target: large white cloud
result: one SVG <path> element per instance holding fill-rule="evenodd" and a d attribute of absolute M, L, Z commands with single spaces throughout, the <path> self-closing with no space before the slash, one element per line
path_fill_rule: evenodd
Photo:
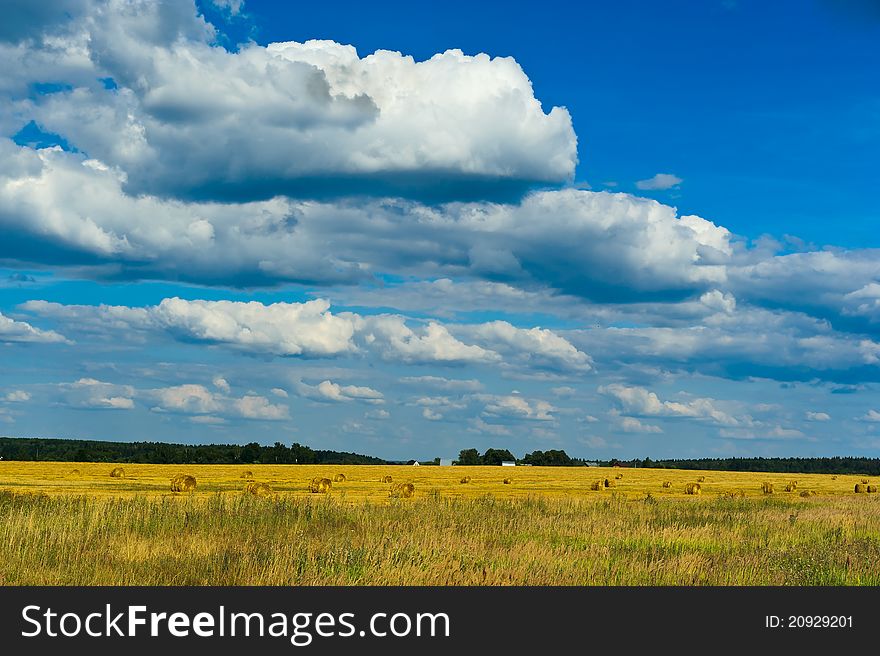
<path fill-rule="evenodd" d="M 319 202 L 277 199 L 238 205 L 173 201 L 146 195 L 131 197 L 122 190 L 123 173 L 82 156 L 55 149 L 31 150 L 0 139 L 0 232 L 6 237 L 0 245 L 0 257 L 47 265 L 78 263 L 104 264 L 91 275 L 184 280 L 213 284 L 274 284 L 287 281 L 318 283 L 351 282 L 389 272 L 420 276 L 462 275 L 542 285 L 592 299 L 630 300 L 641 295 L 685 294 L 721 285 L 726 279 L 725 262 L 731 253 L 729 231 L 695 216 L 678 217 L 673 207 L 626 195 L 570 189 L 529 194 L 518 203 L 462 202 L 433 205 L 395 199 Z"/>
<path fill-rule="evenodd" d="M 363 193 L 382 188 L 404 194 L 469 193 L 571 179 L 576 161 L 576 139 L 567 110 L 556 107 L 545 113 L 521 67 L 511 57 L 468 56 L 454 49 L 420 62 L 400 53 L 381 50 L 361 58 L 354 47 L 326 41 L 245 44 L 235 53 L 212 44 L 216 30 L 197 15 L 191 0 L 113 0 L 82 4 L 65 25 L 50 16 L 39 22 L 43 38 L 8 47 L 12 63 L 0 77 L 12 76 L 20 89 L 20 121 L 35 119 L 41 126 L 66 138 L 74 147 L 125 171 L 131 192 L 206 198 L 265 199 L 281 193 L 297 195 Z M 28 97 L 21 68 L 40 74 L 71 87 L 45 96 Z M 84 80 L 79 67 L 70 67 L 71 53 L 37 61 L 54 45 L 63 54 L 75 49 L 92 67 L 92 84 Z M 111 77 L 116 87 L 107 89 L 96 81 Z"/>

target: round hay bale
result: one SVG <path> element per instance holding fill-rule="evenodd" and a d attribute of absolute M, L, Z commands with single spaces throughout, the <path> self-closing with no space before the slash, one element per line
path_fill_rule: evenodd
<path fill-rule="evenodd" d="M 785 493 L 786 492 L 795 492 L 797 488 L 796 489 L 796 485 L 792 486 L 791 484 L 787 484 L 784 488 Z"/>
<path fill-rule="evenodd" d="M 734 491 L 729 491 L 722 494 L 722 498 L 732 499 L 736 499 L 745 498 L 745 492 L 741 490 L 736 490 Z"/>
<path fill-rule="evenodd" d="M 878 489 L 879 488 L 875 485 L 867 485 L 867 493 L 877 493 Z"/>
<path fill-rule="evenodd" d="M 470 476 L 465 476 L 460 479 L 460 483 L 462 484 L 466 484 L 470 483 L 472 479 L 471 478 Z"/>
<path fill-rule="evenodd" d="M 248 480 L 252 480 L 254 479 L 254 475 L 252 471 L 248 470 L 246 470 L 241 474 L 240 478 Z"/>
<path fill-rule="evenodd" d="M 688 483 L 685 490 L 686 494 L 691 495 L 697 495 L 701 494 L 701 483 Z"/>
<path fill-rule="evenodd" d="M 110 477 L 115 478 L 125 478 L 125 473 L 124 469 L 120 467 L 116 467 L 109 473 Z"/>
<path fill-rule="evenodd" d="M 623 474 L 617 474 L 614 478 L 617 480 L 619 480 L 623 478 Z"/>
<path fill-rule="evenodd" d="M 604 481 L 604 485 L 606 488 L 611 487 L 616 487 L 616 480 L 614 479 L 610 479 L 606 478 Z"/>
<path fill-rule="evenodd" d="M 833 480 L 837 480 L 838 477 L 836 476 L 832 476 L 831 479 Z"/>
<path fill-rule="evenodd" d="M 316 493 L 325 494 L 330 492 L 332 485 L 332 481 L 328 478 L 316 477 L 312 479 L 309 485 L 309 489 L 311 493 Z"/>
<path fill-rule="evenodd" d="M 868 488 L 867 484 L 857 483 L 854 488 L 854 492 L 857 493 L 867 493 L 868 491 L 867 487 Z"/>
<path fill-rule="evenodd" d="M 814 490 L 804 490 L 800 492 L 800 496 L 803 497 L 807 497 L 814 496 L 818 494 L 819 493 Z"/>
<path fill-rule="evenodd" d="M 345 482 L 346 478 L 345 474 L 339 473 L 334 476 L 333 481 L 334 482 Z"/>
<path fill-rule="evenodd" d="M 591 485 L 591 490 L 598 491 L 603 490 L 605 486 L 605 485 L 603 480 L 596 480 L 598 481 L 594 481 Z"/>
<path fill-rule="evenodd" d="M 253 495 L 259 498 L 277 498 L 277 495 L 268 484 L 259 482 L 251 481 L 246 484 L 244 489 L 246 493 Z"/>
<path fill-rule="evenodd" d="M 196 488 L 197 482 L 194 476 L 182 474 L 178 474 L 171 479 L 171 491 L 179 493 L 192 491 Z"/>
<path fill-rule="evenodd" d="M 861 479 L 861 483 L 866 485 L 869 484 L 869 480 L 867 479 Z"/>
<path fill-rule="evenodd" d="M 701 476 L 697 478 L 697 482 L 700 483 L 705 482 L 706 478 L 705 476 Z"/>
<path fill-rule="evenodd" d="M 510 478 L 506 478 L 504 479 L 503 480 L 503 484 L 507 485 L 512 483 L 512 481 Z"/>
<path fill-rule="evenodd" d="M 393 478 L 389 475 L 386 475 L 382 477 L 381 482 L 384 483 L 389 483 L 393 482 Z"/>
<path fill-rule="evenodd" d="M 662 484 L 662 488 L 671 488 L 672 486 L 672 482 L 670 481 L 664 481 Z"/>
<path fill-rule="evenodd" d="M 774 492 L 774 484 L 770 482 L 763 482 L 762 485 L 762 492 L 765 494 L 773 494 Z"/>
<path fill-rule="evenodd" d="M 79 469 L 75 468 L 69 471 L 68 474 L 70 476 L 79 476 L 81 475 L 81 471 Z"/>
<path fill-rule="evenodd" d="M 390 494 L 391 498 L 411 498 L 415 492 L 415 488 L 414 483 L 408 482 L 406 483 L 393 483 L 391 487 Z"/>

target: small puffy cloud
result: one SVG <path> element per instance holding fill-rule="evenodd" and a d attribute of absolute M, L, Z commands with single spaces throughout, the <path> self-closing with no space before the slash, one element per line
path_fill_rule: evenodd
<path fill-rule="evenodd" d="M 105 382 L 90 378 L 82 378 L 73 383 L 62 383 L 57 386 L 62 394 L 62 403 L 71 407 L 98 409 L 128 410 L 134 408 L 133 398 L 135 394 L 134 388 L 127 385 L 119 385 Z"/>
<path fill-rule="evenodd" d="M 805 414 L 806 421 L 817 422 L 825 422 L 830 421 L 831 417 L 828 413 L 822 412 L 807 411 Z"/>
<path fill-rule="evenodd" d="M 541 421 L 554 421 L 555 417 L 551 413 L 557 409 L 546 401 L 538 399 L 527 399 L 518 394 L 504 395 L 480 395 L 473 396 L 474 399 L 484 402 L 483 414 L 492 417 L 500 417 L 512 419 L 521 419 Z"/>
<path fill-rule="evenodd" d="M 622 431 L 629 433 L 643 433 L 656 434 L 663 433 L 663 429 L 656 425 L 643 423 L 637 418 L 625 416 L 619 416 L 616 421 L 617 424 Z"/>
<path fill-rule="evenodd" d="M 776 426 L 764 428 L 727 428 L 719 430 L 719 436 L 729 439 L 754 440 L 774 440 L 797 439 L 806 437 L 801 431 L 777 425 Z"/>
<path fill-rule="evenodd" d="M 289 407 L 279 404 L 273 404 L 265 397 L 251 393 L 239 398 L 229 397 L 213 391 L 200 384 L 185 384 L 150 390 L 144 394 L 153 398 L 156 404 L 151 410 L 158 412 L 173 412 L 182 414 L 211 416 L 212 419 L 200 420 L 204 423 L 220 423 L 213 420 L 216 415 L 249 419 L 270 420 L 281 420 L 289 418 Z"/>
<path fill-rule="evenodd" d="M 584 372 L 592 370 L 592 358 L 575 347 L 569 341 L 550 330 L 536 327 L 525 329 L 516 327 L 505 321 L 501 320 L 459 328 L 459 332 L 464 333 L 487 348 L 499 353 L 512 356 L 533 366 L 575 370 Z"/>
<path fill-rule="evenodd" d="M 422 416 L 426 419 L 432 421 L 438 421 L 443 419 L 443 415 L 440 413 L 428 407 L 424 407 L 422 411 Z"/>
<path fill-rule="evenodd" d="M 223 418 L 209 415 L 197 415 L 189 417 L 189 421 L 193 423 L 199 424 L 210 425 L 223 425 L 229 422 Z"/>
<path fill-rule="evenodd" d="M 311 386 L 301 382 L 298 386 L 299 393 L 303 396 L 316 400 L 328 402 L 337 402 L 360 401 L 376 404 L 384 403 L 383 394 L 375 389 L 365 386 L 341 385 L 325 379 L 317 385 Z"/>
<path fill-rule="evenodd" d="M 254 395 L 247 395 L 239 399 L 233 400 L 233 406 L 240 416 L 244 418 L 251 419 L 271 420 L 275 421 L 289 418 L 289 408 L 283 405 L 270 403 L 268 399 L 262 396 Z"/>
<path fill-rule="evenodd" d="M 288 398 L 288 392 L 281 388 L 273 388 L 269 391 L 275 396 L 281 398 Z"/>
<path fill-rule="evenodd" d="M 8 402 L 28 402 L 31 398 L 31 394 L 25 391 L 21 390 L 15 390 L 8 393 L 2 399 Z"/>
<path fill-rule="evenodd" d="M 648 179 L 640 180 L 635 183 L 637 188 L 641 190 L 668 190 L 681 184 L 684 180 L 673 174 L 665 173 L 659 173 Z"/>
<path fill-rule="evenodd" d="M 54 331 L 47 331 L 36 328 L 26 322 L 14 320 L 0 313 L 0 343 L 68 343 L 68 339 Z"/>
<path fill-rule="evenodd" d="M 450 391 L 460 391 L 464 392 L 473 391 L 479 391 L 483 389 L 483 385 L 480 381 L 473 379 L 451 379 L 438 376 L 424 375 L 426 376 L 403 377 L 398 380 L 404 384 Z"/>
<path fill-rule="evenodd" d="M 570 386 L 559 386 L 551 388 L 551 391 L 555 396 L 563 398 L 567 398 L 575 395 L 577 391 L 576 389 Z"/>
<path fill-rule="evenodd" d="M 366 348 L 389 360 L 398 360 L 411 363 L 429 362 L 442 363 L 492 362 L 500 359 L 498 354 L 479 346 L 466 344 L 452 336 L 448 329 L 440 323 L 432 321 L 423 327 L 413 329 L 406 325 L 403 317 L 392 315 L 381 315 L 366 317 L 358 317 L 356 322 L 358 341 Z"/>
<path fill-rule="evenodd" d="M 502 425 L 489 423 L 478 417 L 477 417 L 470 421 L 470 426 L 467 430 L 471 432 L 496 436 L 509 436 L 513 434 L 510 429 Z"/>
<path fill-rule="evenodd" d="M 859 420 L 869 422 L 880 422 L 880 412 L 873 409 L 869 409 L 866 414 L 858 418 Z"/>
<path fill-rule="evenodd" d="M 703 398 L 690 399 L 683 402 L 667 401 L 661 401 L 655 393 L 641 387 L 633 386 L 627 386 L 616 383 L 599 387 L 598 392 L 612 397 L 618 401 L 623 413 L 642 416 L 665 417 L 675 416 L 708 419 L 718 424 L 730 426 L 735 426 L 740 423 L 736 418 L 717 408 L 713 399 Z"/>
<path fill-rule="evenodd" d="M 278 303 L 267 305 L 256 302 L 208 301 L 190 301 L 171 297 L 150 310 L 156 320 L 168 330 L 190 339 L 223 344 L 246 350 L 267 352 L 279 355 L 305 355 L 310 356 L 331 355 L 350 350 L 353 327 L 350 320 L 338 317 L 329 312 L 329 302 L 319 299 L 302 303 Z"/>
<path fill-rule="evenodd" d="M 213 378 L 212 382 L 213 386 L 222 392 L 228 394 L 231 390 L 230 386 L 226 380 L 221 376 L 218 375 Z"/>
<path fill-rule="evenodd" d="M 221 411 L 224 407 L 211 391 L 199 384 L 185 384 L 182 385 L 152 390 L 158 403 L 155 409 L 179 412 L 190 414 L 207 414 Z"/>
<path fill-rule="evenodd" d="M 380 408 L 375 410 L 367 411 L 364 415 L 365 419 L 382 420 L 387 420 L 391 417 L 390 413 L 386 410 Z"/>

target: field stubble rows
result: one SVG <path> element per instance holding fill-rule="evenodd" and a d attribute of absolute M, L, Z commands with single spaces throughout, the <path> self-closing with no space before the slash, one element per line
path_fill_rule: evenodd
<path fill-rule="evenodd" d="M 111 465 L 76 463 L 2 463 L 0 470 L 0 582 L 8 584 L 273 585 L 780 585 L 880 585 L 880 495 L 852 493 L 858 476 L 756 474 L 637 469 L 559 468 L 324 466 L 197 466 L 125 465 L 125 478 L 110 478 Z M 247 470 L 278 493 L 272 500 L 243 493 Z M 390 474 L 395 482 L 412 481 L 417 491 L 412 499 L 390 499 L 391 484 L 379 481 Z M 310 494 L 308 483 L 316 476 L 332 478 L 344 473 L 347 480 L 334 482 L 330 494 Z M 179 473 L 196 476 L 196 492 L 172 494 L 170 479 Z M 778 490 L 797 479 L 798 491 L 763 495 L 760 484 L 771 481 Z M 704 476 L 699 497 L 684 495 L 684 486 Z M 615 488 L 591 491 L 591 482 L 607 477 L 616 481 Z M 466 485 L 459 482 L 465 473 L 472 478 Z M 818 494 L 801 498 L 803 489 Z"/>

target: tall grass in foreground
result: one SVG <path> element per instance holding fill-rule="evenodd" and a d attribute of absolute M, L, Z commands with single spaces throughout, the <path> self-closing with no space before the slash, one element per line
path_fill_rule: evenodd
<path fill-rule="evenodd" d="M 7 584 L 113 585 L 406 585 L 880 585 L 880 498 L 861 496 L 806 499 L 697 499 L 627 500 L 619 495 L 587 500 L 529 498 L 502 501 L 491 498 L 456 500 L 430 496 L 383 505 L 341 503 L 331 498 L 269 501 L 241 496 L 219 495 L 203 498 L 104 498 L 0 493 L 0 582 Z"/>

